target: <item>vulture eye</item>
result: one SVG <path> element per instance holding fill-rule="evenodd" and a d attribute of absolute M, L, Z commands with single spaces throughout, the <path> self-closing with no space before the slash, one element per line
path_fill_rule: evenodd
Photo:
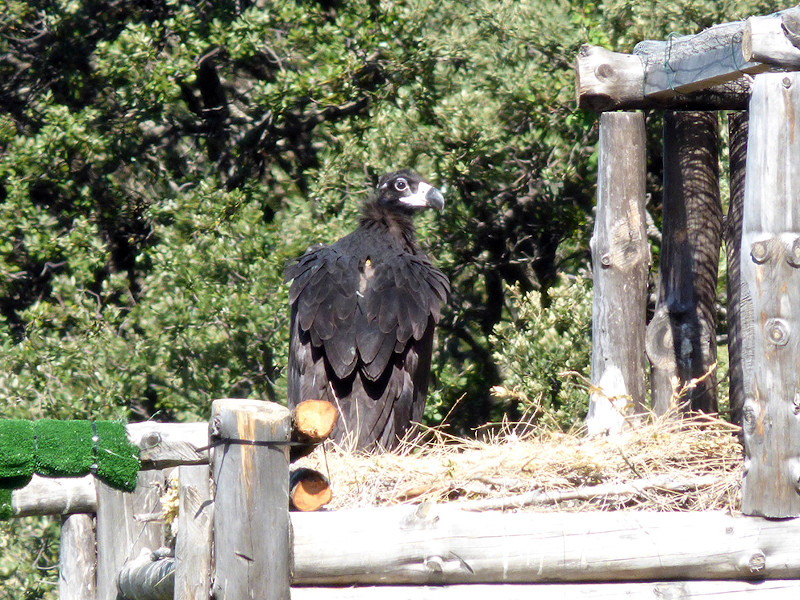
<path fill-rule="evenodd" d="M 402 192 L 406 191 L 408 189 L 408 185 L 405 179 L 401 178 L 400 178 L 395 182 L 394 186 L 397 191 Z"/>

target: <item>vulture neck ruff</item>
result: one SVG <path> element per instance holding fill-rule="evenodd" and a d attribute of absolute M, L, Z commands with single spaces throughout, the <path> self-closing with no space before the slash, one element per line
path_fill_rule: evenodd
<path fill-rule="evenodd" d="M 399 209 L 382 204 L 377 199 L 363 205 L 360 221 L 360 227 L 365 228 L 383 229 L 393 238 L 399 240 L 404 248 L 415 255 L 419 251 L 416 242 L 415 228 L 412 219 L 413 211 Z"/>

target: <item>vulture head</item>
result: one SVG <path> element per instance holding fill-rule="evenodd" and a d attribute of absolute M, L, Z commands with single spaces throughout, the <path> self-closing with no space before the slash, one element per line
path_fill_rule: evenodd
<path fill-rule="evenodd" d="M 378 184 L 375 203 L 385 209 L 405 213 L 413 213 L 428 208 L 434 208 L 441 211 L 444 206 L 444 198 L 440 191 L 425 181 L 417 174 L 409 170 L 402 170 L 382 176 Z"/>

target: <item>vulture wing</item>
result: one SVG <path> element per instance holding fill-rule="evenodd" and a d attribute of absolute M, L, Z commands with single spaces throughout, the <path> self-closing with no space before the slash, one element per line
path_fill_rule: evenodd
<path fill-rule="evenodd" d="M 394 248 L 365 248 L 353 238 L 357 231 L 331 246 L 314 248 L 286 267 L 285 280 L 292 280 L 289 296 L 292 309 L 289 369 L 289 405 L 293 406 L 308 398 L 328 399 L 338 405 L 342 417 L 332 437 L 340 441 L 351 435 L 359 449 L 375 444 L 391 448 L 412 421 L 421 420 L 428 385 L 434 328 L 440 317 L 440 307 L 449 294 L 449 283 L 446 276 L 435 268 L 426 256 Z"/>

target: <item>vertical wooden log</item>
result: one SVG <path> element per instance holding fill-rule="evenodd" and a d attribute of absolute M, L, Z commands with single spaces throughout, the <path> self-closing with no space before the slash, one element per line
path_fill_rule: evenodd
<path fill-rule="evenodd" d="M 753 359 L 753 370 L 745 369 L 743 420 L 743 433 L 746 451 L 743 487 L 743 510 L 746 514 L 780 518 L 800 515 L 800 335 L 800 73 L 759 74 L 755 79 L 750 106 L 750 123 L 748 140 L 741 258 L 743 355 Z"/>
<path fill-rule="evenodd" d="M 96 600 L 96 540 L 93 515 L 78 513 L 65 516 L 62 520 L 59 557 L 59 571 L 58 594 L 59 600 Z"/>
<path fill-rule="evenodd" d="M 626 415 L 643 411 L 645 403 L 645 330 L 647 283 L 650 255 L 646 231 L 645 200 L 645 183 L 646 163 L 644 115 L 640 112 L 602 113 L 600 120 L 599 157 L 596 217 L 591 245 L 593 266 L 592 368 L 592 391 L 586 423 L 589 434 L 618 433 L 623 427 Z"/>
<path fill-rule="evenodd" d="M 741 317 L 741 276 L 740 253 L 742 234 L 742 210 L 744 198 L 745 174 L 748 127 L 748 112 L 742 111 L 729 114 L 729 143 L 730 199 L 724 234 L 727 260 L 727 318 L 729 373 L 729 396 L 730 418 L 732 422 L 741 425 L 741 414 L 744 398 L 744 378 L 742 348 Z"/>
<path fill-rule="evenodd" d="M 693 379 L 699 379 L 709 372 L 716 360 L 716 286 L 721 245 L 722 215 L 719 190 L 718 139 L 718 118 L 716 113 L 702 112 L 667 112 L 664 116 L 664 168 L 663 233 L 656 310 L 647 332 L 647 352 L 652 364 L 652 392 L 654 409 L 657 414 L 665 414 L 673 401 L 674 386 L 680 390 Z M 705 380 L 685 392 L 686 408 L 711 412 L 717 411 L 716 378 L 713 372 Z"/>
<path fill-rule="evenodd" d="M 210 496 L 210 470 L 208 465 L 179 466 L 178 473 L 179 513 L 175 552 L 176 562 L 174 581 L 174 598 L 185 600 L 206 600 L 210 597 L 211 575 L 211 531 L 213 506 Z"/>
<path fill-rule="evenodd" d="M 211 440 L 215 445 L 212 462 L 212 474 L 214 485 L 214 574 L 213 593 L 218 600 L 241 600 L 255 598 L 270 600 L 288 600 L 290 591 L 290 540 L 288 498 L 289 464 L 288 444 L 291 431 L 291 414 L 288 409 L 275 403 L 252 400 L 222 399 L 212 403 Z"/>
<path fill-rule="evenodd" d="M 97 535 L 97 600 L 115 600 L 117 596 L 117 577 L 124 563 L 129 559 L 137 557 L 144 548 L 155 550 L 163 544 L 162 523 L 143 519 L 140 515 L 151 515 L 160 511 L 160 496 L 165 484 L 164 472 L 156 470 L 140 471 L 137 480 L 137 486 L 134 492 L 128 493 L 112 488 L 98 480 L 98 504 L 96 521 Z"/>

